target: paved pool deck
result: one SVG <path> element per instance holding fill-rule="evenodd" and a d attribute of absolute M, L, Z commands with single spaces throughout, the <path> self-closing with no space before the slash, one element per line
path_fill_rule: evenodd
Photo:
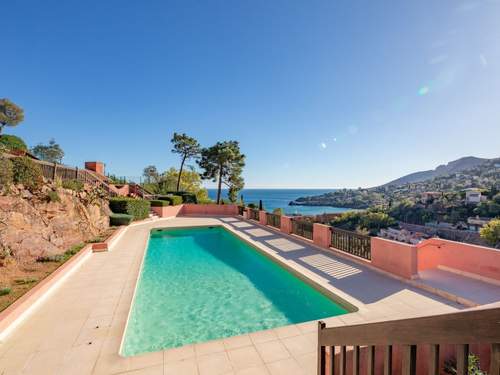
<path fill-rule="evenodd" d="M 72 374 L 186 375 L 233 374 L 243 375 L 260 374 L 316 374 L 317 321 L 307 322 L 220 340 L 216 340 L 138 356 L 125 358 L 118 354 L 149 233 L 151 228 L 208 225 L 222 225 L 257 247 L 357 308 L 356 312 L 324 319 L 329 327 L 452 312 L 464 308 L 392 278 L 318 248 L 306 242 L 236 217 L 179 217 L 172 219 L 160 219 L 129 227 L 117 241 L 110 252 L 94 253 L 0 344 L 0 374 Z"/>

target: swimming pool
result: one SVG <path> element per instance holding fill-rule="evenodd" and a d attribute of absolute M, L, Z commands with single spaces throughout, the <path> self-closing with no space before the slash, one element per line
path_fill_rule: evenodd
<path fill-rule="evenodd" d="M 343 314 L 347 310 L 221 226 L 152 230 L 141 271 L 122 344 L 121 355 L 128 356 L 226 337 Z"/>

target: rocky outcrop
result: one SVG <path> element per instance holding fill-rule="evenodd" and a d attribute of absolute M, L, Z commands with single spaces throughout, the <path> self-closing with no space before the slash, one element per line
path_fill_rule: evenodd
<path fill-rule="evenodd" d="M 46 182 L 41 189 L 35 192 L 30 192 L 21 185 L 13 186 L 3 191 L 0 195 L 0 253 L 7 254 L 19 260 L 59 254 L 63 252 L 73 245 L 93 239 L 109 227 L 109 211 L 107 199 L 101 192 L 90 186 L 86 186 L 80 191 L 69 190 Z"/>

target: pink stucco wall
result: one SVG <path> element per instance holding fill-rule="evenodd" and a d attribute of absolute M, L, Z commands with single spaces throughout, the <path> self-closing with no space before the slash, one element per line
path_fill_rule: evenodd
<path fill-rule="evenodd" d="M 331 243 L 331 227 L 327 225 L 325 225 L 318 223 L 314 223 L 313 226 L 313 242 L 317 245 L 325 248 L 329 248 Z"/>
<path fill-rule="evenodd" d="M 453 269 L 470 273 L 500 281 L 500 250 L 481 246 L 451 241 L 436 238 L 432 238 L 417 245 L 418 249 L 418 269 L 419 271 L 440 266 L 445 266 Z"/>
<path fill-rule="evenodd" d="M 226 204 L 228 205 L 206 204 L 183 204 L 182 212 L 181 210 L 180 215 L 238 215 L 238 205 L 232 205 Z"/>
<path fill-rule="evenodd" d="M 128 196 L 130 193 L 130 189 L 128 184 L 122 185 L 116 185 L 110 184 L 112 185 L 109 185 L 111 189 L 112 190 L 117 194 L 121 196 Z"/>
<path fill-rule="evenodd" d="M 238 205 L 224 205 L 208 204 L 204 205 L 198 204 L 182 204 L 177 206 L 155 207 L 150 207 L 158 216 L 163 217 L 172 217 L 186 215 L 211 215 L 215 216 L 222 215 L 238 215 Z"/>
<path fill-rule="evenodd" d="M 164 218 L 169 217 L 174 217 L 178 215 L 181 212 L 183 205 L 176 205 L 178 206 L 173 206 L 155 207 L 151 207 L 151 210 L 160 217 Z"/>
<path fill-rule="evenodd" d="M 371 237 L 371 261 L 372 265 L 380 269 L 404 278 L 411 279 L 417 275 L 417 248 L 416 246 L 376 237 Z"/>
<path fill-rule="evenodd" d="M 292 231 L 292 218 L 287 216 L 283 216 L 285 215 L 281 216 L 281 226 L 280 230 L 285 233 L 290 234 Z"/>
<path fill-rule="evenodd" d="M 259 213 L 259 223 L 262 225 L 267 225 L 267 212 L 262 210 L 260 210 Z"/>

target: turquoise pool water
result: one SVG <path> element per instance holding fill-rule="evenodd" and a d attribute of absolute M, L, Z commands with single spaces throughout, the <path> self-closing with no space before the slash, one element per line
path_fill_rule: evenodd
<path fill-rule="evenodd" d="M 151 231 L 150 238 L 127 327 L 121 353 L 128 356 L 257 331 L 347 313 L 345 309 L 222 227 L 200 227 Z"/>

